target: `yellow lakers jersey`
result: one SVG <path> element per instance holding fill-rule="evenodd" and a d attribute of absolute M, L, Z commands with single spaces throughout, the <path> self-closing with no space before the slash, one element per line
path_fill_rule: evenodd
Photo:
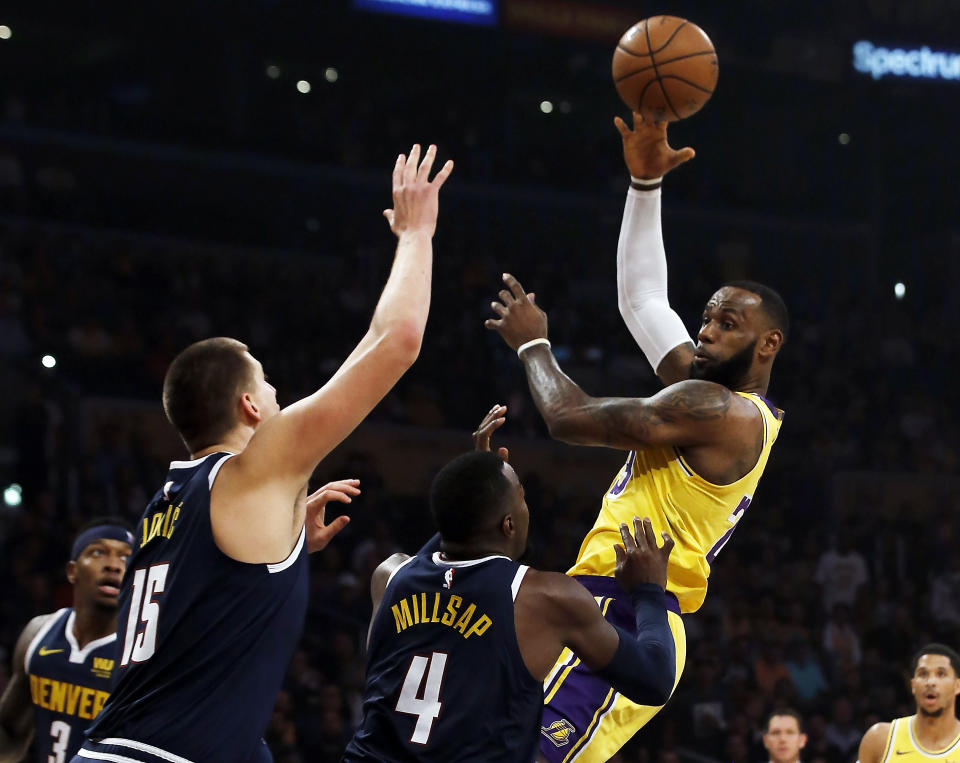
<path fill-rule="evenodd" d="M 619 527 L 623 521 L 632 527 L 632 518 L 649 516 L 656 534 L 667 530 L 676 544 L 669 561 L 667 589 L 676 595 L 683 613 L 698 610 L 705 597 L 710 567 L 715 557 L 727 542 L 750 503 L 780 429 L 783 413 L 758 394 L 736 392 L 757 406 L 763 419 L 764 439 L 760 456 L 751 471 L 731 485 L 718 485 L 708 482 L 693 471 L 676 448 L 662 447 L 631 451 L 625 464 L 604 496 L 600 513 L 593 527 L 582 543 L 576 564 L 567 572 L 571 574 L 614 576 L 616 561 L 614 544 L 622 542 Z"/>
<path fill-rule="evenodd" d="M 881 759 L 881 763 L 894 760 L 898 763 L 916 763 L 920 761 L 939 760 L 949 763 L 960 761 L 960 734 L 946 748 L 936 751 L 925 749 L 917 740 L 914 733 L 914 720 L 916 716 L 897 718 L 891 722 L 891 728 Z"/>

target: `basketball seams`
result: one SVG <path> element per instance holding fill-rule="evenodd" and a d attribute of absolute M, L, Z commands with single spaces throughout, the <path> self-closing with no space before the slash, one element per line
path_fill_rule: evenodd
<path fill-rule="evenodd" d="M 660 88 L 666 103 L 677 119 L 681 118 L 679 114 L 673 105 L 666 89 L 662 84 L 654 55 L 650 38 L 649 21 L 644 24 L 644 30 L 647 42 L 648 48 L 651 52 L 650 57 L 654 72 L 654 76 Z M 684 21 L 671 35 L 667 42 L 657 50 L 663 50 L 673 38 L 682 26 L 688 22 Z M 648 87 L 645 86 L 639 102 L 638 106 L 642 111 L 643 97 Z"/>
<path fill-rule="evenodd" d="M 671 63 L 682 60 L 695 57 L 709 55 L 714 55 L 716 51 L 710 50 L 687 54 L 679 56 L 663 61 L 659 62 L 658 66 L 665 66 Z M 614 82 L 619 82 L 627 78 L 636 74 L 641 73 L 653 68 L 653 64 L 641 68 L 630 72 L 615 79 Z"/>

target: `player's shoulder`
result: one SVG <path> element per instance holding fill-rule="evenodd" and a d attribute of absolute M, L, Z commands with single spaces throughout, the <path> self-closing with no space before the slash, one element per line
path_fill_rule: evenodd
<path fill-rule="evenodd" d="M 597 607 L 593 597 L 585 587 L 573 578 L 562 573 L 538 570 L 530 568 L 525 575 L 516 600 L 520 606 L 533 608 L 544 620 L 566 622 L 577 621 L 592 614 Z"/>
<path fill-rule="evenodd" d="M 379 598 L 383 593 L 393 574 L 402 566 L 414 557 L 401 553 L 395 553 L 380 563 L 371 576 L 371 595 L 375 598 Z"/>
<path fill-rule="evenodd" d="M 725 417 L 731 415 L 746 415 L 753 416 L 759 412 L 756 406 L 742 395 L 721 384 L 711 381 L 699 379 L 687 379 L 673 383 L 666 387 L 651 399 L 665 412 L 671 411 L 704 419 Z"/>
<path fill-rule="evenodd" d="M 885 748 L 892 728 L 892 722 L 878 722 L 869 728 L 861 740 L 858 757 L 859 763 L 880 763 Z"/>
<path fill-rule="evenodd" d="M 42 614 L 34 617 L 29 621 L 21 632 L 15 645 L 14 652 L 14 664 L 15 668 L 24 666 L 25 659 L 28 650 L 31 644 L 40 632 L 46 627 L 52 624 L 54 620 L 62 615 L 66 611 L 62 609 L 51 613 Z"/>

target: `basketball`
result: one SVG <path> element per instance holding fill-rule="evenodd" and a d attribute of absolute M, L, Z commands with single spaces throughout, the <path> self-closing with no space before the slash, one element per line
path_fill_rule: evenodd
<path fill-rule="evenodd" d="M 612 63 L 613 80 L 621 98 L 629 108 L 654 121 L 676 121 L 690 116 L 702 108 L 712 95 L 718 79 L 718 60 L 712 42 L 701 28 L 687 20 L 672 16 L 661 15 L 642 20 L 629 29 L 621 38 L 614 52 Z"/>

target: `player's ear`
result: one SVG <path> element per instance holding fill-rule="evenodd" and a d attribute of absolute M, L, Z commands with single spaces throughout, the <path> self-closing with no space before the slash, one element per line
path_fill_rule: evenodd
<path fill-rule="evenodd" d="M 516 524 L 511 514 L 506 514 L 501 521 L 501 531 L 505 537 L 512 538 L 516 532 Z"/>
<path fill-rule="evenodd" d="M 68 580 L 71 584 L 75 584 L 77 579 L 76 570 L 77 565 L 75 561 L 72 560 L 67 563 L 66 568 L 66 576 Z"/>
<path fill-rule="evenodd" d="M 245 421 L 249 421 L 258 422 L 262 420 L 262 415 L 258 406 L 249 393 L 243 393 L 239 401 L 240 409 Z"/>
<path fill-rule="evenodd" d="M 759 356 L 772 359 L 776 355 L 783 343 L 784 338 L 781 329 L 770 329 L 761 334 L 758 344 L 757 352 L 758 351 Z"/>
<path fill-rule="evenodd" d="M 799 749 L 804 749 L 807 742 L 807 736 L 804 732 L 799 735 Z"/>

